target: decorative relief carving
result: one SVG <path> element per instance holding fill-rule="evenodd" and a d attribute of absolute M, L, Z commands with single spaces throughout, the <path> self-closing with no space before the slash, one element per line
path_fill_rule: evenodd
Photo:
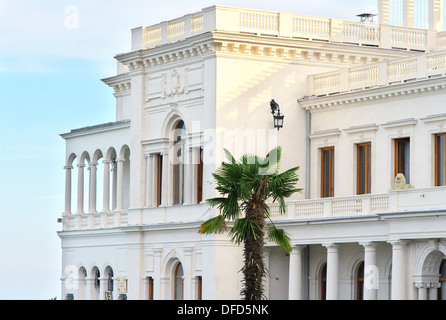
<path fill-rule="evenodd" d="M 149 101 L 154 99 L 179 98 L 194 91 L 201 90 L 203 89 L 203 77 L 204 79 L 203 71 L 204 65 L 198 65 L 182 69 L 173 69 L 164 73 L 154 74 L 149 74 L 146 78 L 145 101 Z"/>
<path fill-rule="evenodd" d="M 169 77 L 167 73 L 162 74 L 162 83 L 161 81 L 162 94 L 161 96 L 162 98 L 178 96 L 182 94 L 187 92 L 187 73 L 184 73 L 183 78 L 181 76 L 179 72 L 175 68 L 171 73 Z"/>

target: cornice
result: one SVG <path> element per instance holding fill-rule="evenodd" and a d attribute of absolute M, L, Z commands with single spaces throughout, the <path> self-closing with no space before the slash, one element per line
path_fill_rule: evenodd
<path fill-rule="evenodd" d="M 423 94 L 438 93 L 438 92 L 446 89 L 446 76 L 441 77 L 416 80 L 414 81 L 360 90 L 329 95 L 305 97 L 297 100 L 300 106 L 313 112 L 328 110 L 333 107 L 345 107 L 354 105 L 360 103 L 368 103 L 379 100 L 384 100 L 392 98 L 410 97 L 411 95 L 418 94 Z"/>
<path fill-rule="evenodd" d="M 61 137 L 65 139 L 88 135 L 105 132 L 109 131 L 118 130 L 131 127 L 130 126 L 130 120 L 126 119 L 128 120 L 123 120 L 115 122 L 110 122 L 108 123 L 91 126 L 71 130 L 69 133 L 60 134 Z"/>
<path fill-rule="evenodd" d="M 332 67 L 341 67 L 368 64 L 385 60 L 405 57 L 417 54 L 416 52 L 387 49 L 382 48 L 341 43 L 307 40 L 296 38 L 246 34 L 223 31 L 212 31 L 197 35 L 178 41 L 157 46 L 116 55 L 117 60 L 128 67 L 128 76 L 139 70 L 168 67 L 173 64 L 189 63 L 194 59 L 206 59 L 212 57 L 224 57 L 254 59 L 264 59 L 269 61 L 293 63 L 309 63 L 326 64 Z"/>

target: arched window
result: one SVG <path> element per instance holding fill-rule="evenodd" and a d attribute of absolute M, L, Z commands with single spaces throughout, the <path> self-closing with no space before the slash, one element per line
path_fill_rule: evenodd
<path fill-rule="evenodd" d="M 183 138 L 186 132 L 186 128 L 184 122 L 180 120 L 176 125 L 173 132 L 173 152 L 174 152 L 172 160 L 173 160 L 173 204 L 182 204 L 184 201 L 184 170 L 185 142 Z"/>
<path fill-rule="evenodd" d="M 356 299 L 359 300 L 363 300 L 364 296 L 363 294 L 364 290 L 364 261 L 363 263 L 362 261 L 357 270 L 356 279 Z"/>
<path fill-rule="evenodd" d="M 183 282 L 184 274 L 183 270 L 182 265 L 181 263 L 178 263 L 175 268 L 174 277 L 174 299 L 177 300 L 183 300 Z"/>
<path fill-rule="evenodd" d="M 326 288 L 327 270 L 327 264 L 325 263 L 321 271 L 320 290 L 320 299 L 322 300 L 326 300 Z"/>
<path fill-rule="evenodd" d="M 440 275 L 439 280 L 441 286 L 438 290 L 438 294 L 437 296 L 438 300 L 446 300 L 446 259 L 443 259 L 441 262 L 439 272 Z"/>

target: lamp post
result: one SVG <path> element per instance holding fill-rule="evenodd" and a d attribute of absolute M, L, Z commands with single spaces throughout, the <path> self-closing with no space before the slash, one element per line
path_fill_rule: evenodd
<path fill-rule="evenodd" d="M 278 128 L 276 129 L 278 130 L 283 127 L 283 125 L 284 115 L 281 114 L 279 105 L 272 99 L 270 103 L 271 111 L 274 121 L 274 128 Z M 277 109 L 277 114 L 276 112 Z"/>

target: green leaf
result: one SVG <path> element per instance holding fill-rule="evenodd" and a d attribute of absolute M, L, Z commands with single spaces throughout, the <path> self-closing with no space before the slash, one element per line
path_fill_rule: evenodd
<path fill-rule="evenodd" d="M 199 233 L 204 234 L 216 233 L 217 234 L 226 231 L 227 227 L 225 219 L 222 215 L 219 215 L 206 221 L 201 224 L 201 229 L 200 227 Z"/>
<path fill-rule="evenodd" d="M 290 240 L 290 238 L 286 232 L 282 229 L 276 228 L 277 227 L 273 224 L 272 224 L 267 227 L 268 240 L 275 243 L 284 249 L 285 251 L 290 252 L 292 251 Z"/>
<path fill-rule="evenodd" d="M 257 240 L 257 233 L 260 229 L 258 225 L 254 223 L 251 219 L 245 218 L 240 218 L 235 220 L 234 224 L 229 234 L 231 237 L 231 241 L 238 245 L 243 242 L 247 240 L 252 239 Z"/>

